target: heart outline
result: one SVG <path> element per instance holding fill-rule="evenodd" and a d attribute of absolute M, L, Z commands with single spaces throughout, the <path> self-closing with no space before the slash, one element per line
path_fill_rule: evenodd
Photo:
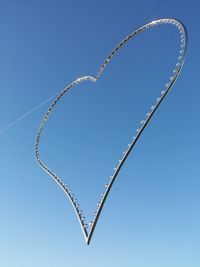
<path fill-rule="evenodd" d="M 84 76 L 77 79 L 65 88 L 63 90 L 54 101 L 45 114 L 40 125 L 36 136 L 35 143 L 35 155 L 39 166 L 53 178 L 62 189 L 65 193 L 70 201 L 73 208 L 80 224 L 87 245 L 89 245 L 102 210 L 114 182 L 116 180 L 117 176 L 130 153 L 154 114 L 168 93 L 178 77 L 180 73 L 184 63 L 187 45 L 187 34 L 186 29 L 183 23 L 176 19 L 170 18 L 166 18 L 149 22 L 135 30 L 119 43 L 112 51 L 100 67 L 98 72 L 96 76 Z M 155 26 L 160 24 L 170 24 L 175 25 L 178 29 L 181 35 L 181 45 L 180 56 L 178 57 L 178 61 L 171 77 L 169 83 L 166 84 L 166 88 L 161 92 L 161 96 L 157 98 L 155 106 L 152 106 L 151 111 L 147 114 L 147 118 L 141 122 L 142 126 L 137 131 L 137 133 L 132 142 L 128 145 L 128 149 L 124 153 L 122 158 L 119 162 L 116 168 L 114 168 L 114 173 L 110 177 L 110 182 L 106 185 L 106 189 L 103 195 L 101 200 L 98 204 L 98 207 L 95 213 L 95 217 L 93 221 L 89 230 L 87 230 L 87 225 L 84 221 L 85 217 L 84 217 L 70 188 L 67 186 L 65 184 L 58 175 L 51 170 L 40 158 L 39 145 L 41 134 L 45 123 L 52 110 L 60 99 L 64 96 L 63 95 L 75 86 L 84 81 L 89 81 L 95 82 L 99 79 L 108 63 L 111 59 L 127 42 L 131 40 L 136 36 L 147 29 Z"/>

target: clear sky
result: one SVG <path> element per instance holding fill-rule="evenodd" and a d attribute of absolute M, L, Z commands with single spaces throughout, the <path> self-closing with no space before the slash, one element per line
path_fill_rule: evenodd
<path fill-rule="evenodd" d="M 12 122 L 66 86 L 79 76 L 96 74 L 101 64 L 113 47 L 140 25 L 151 20 L 168 17 L 173 17 L 183 21 L 187 28 L 189 41 L 187 55 L 184 68 L 174 87 L 146 129 L 121 171 L 105 205 L 90 245 L 86 245 L 77 219 L 67 198 L 57 185 L 36 163 L 34 155 L 34 139 L 43 116 L 51 101 L 0 134 L 0 150 L 1 168 L 0 193 L 0 266 L 5 267 L 81 267 L 133 267 L 200 267 L 200 195 L 199 138 L 200 134 L 199 111 L 199 53 L 200 34 L 198 26 L 200 22 L 198 1 L 177 1 L 167 0 L 149 19 L 145 20 L 160 3 L 159 0 L 148 1 L 140 0 L 108 1 L 82 0 L 33 0 L 0 0 L 0 95 L 1 99 L 0 112 L 0 131 Z M 141 121 L 154 103 L 170 76 L 178 55 L 179 35 L 175 27 L 163 25 L 143 33 L 125 47 L 108 65 L 99 81 L 95 84 L 88 82 L 76 87 L 62 99 L 49 119 L 41 139 L 41 154 L 45 162 L 60 175 L 73 190 L 86 215 L 90 219 L 106 183 L 122 153 L 134 135 Z"/>

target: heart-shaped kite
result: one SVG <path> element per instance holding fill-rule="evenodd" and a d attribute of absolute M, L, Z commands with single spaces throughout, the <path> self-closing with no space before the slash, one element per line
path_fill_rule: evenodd
<path fill-rule="evenodd" d="M 96 76 L 84 76 L 77 79 L 64 89 L 58 96 L 48 110 L 45 115 L 42 121 L 37 134 L 35 144 L 35 152 L 37 161 L 41 168 L 47 172 L 58 184 L 63 190 L 69 199 L 76 214 L 80 224 L 87 244 L 89 244 L 96 226 L 99 217 L 107 197 L 118 174 L 123 165 L 143 131 L 162 102 L 170 90 L 172 86 L 175 82 L 183 66 L 186 51 L 187 39 L 186 30 L 183 24 L 179 21 L 175 19 L 160 19 L 149 23 L 139 28 L 129 35 L 117 45 L 106 59 L 100 68 Z M 157 98 L 155 105 L 152 106 L 150 111 L 145 119 L 141 121 L 141 128 L 137 130 L 137 133 L 132 142 L 128 146 L 127 150 L 124 152 L 122 157 L 114 171 L 113 175 L 110 178 L 109 183 L 104 187 L 106 187 L 105 191 L 102 195 L 101 201 L 98 203 L 98 207 L 94 215 L 94 220 L 88 226 L 85 222 L 85 218 L 70 188 L 61 180 L 59 176 L 55 173 L 41 160 L 39 150 L 39 143 L 41 134 L 45 123 L 52 110 L 64 94 L 81 82 L 89 80 L 93 82 L 97 81 L 103 72 L 104 69 L 113 56 L 117 53 L 119 49 L 123 47 L 126 43 L 135 37 L 142 32 L 152 27 L 159 25 L 160 24 L 170 24 L 175 26 L 179 31 L 181 39 L 180 54 L 172 75 L 164 90 L 161 92 L 161 96 Z"/>

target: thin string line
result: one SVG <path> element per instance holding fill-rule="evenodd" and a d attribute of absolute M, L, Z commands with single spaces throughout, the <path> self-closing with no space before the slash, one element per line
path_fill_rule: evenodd
<path fill-rule="evenodd" d="M 6 131 L 13 126 L 19 122 L 24 119 L 38 109 L 47 103 L 54 98 L 59 94 L 60 94 L 61 91 L 60 91 L 55 94 L 51 96 L 38 105 L 33 108 L 32 109 L 21 116 L 14 121 L 9 124 L 0 130 L 0 134 L 1 134 Z"/>

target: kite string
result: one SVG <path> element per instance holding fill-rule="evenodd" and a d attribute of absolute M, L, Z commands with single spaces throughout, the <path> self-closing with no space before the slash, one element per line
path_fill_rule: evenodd
<path fill-rule="evenodd" d="M 56 97 L 59 93 L 60 94 L 61 91 L 60 91 L 55 94 L 51 96 L 38 105 L 33 108 L 32 109 L 21 116 L 14 121 L 10 123 L 6 126 L 4 128 L 0 129 L 0 134 L 1 134 L 6 131 L 11 127 L 15 125 L 15 124 L 19 122 L 25 118 L 38 109 L 47 103 L 52 99 Z"/>
<path fill-rule="evenodd" d="M 30 110 L 19 117 L 12 122 L 8 124 L 0 130 L 0 134 L 4 133 L 5 132 L 12 127 L 30 115 L 41 107 L 45 105 L 47 103 L 52 99 L 60 94 L 63 90 L 59 90 L 58 92 L 49 97 L 45 100 L 31 109 Z M 144 22 L 148 20 L 167 2 L 167 0 L 163 0 L 140 22 L 139 26 L 144 23 Z M 99 59 L 92 67 L 88 68 L 88 71 L 90 71 L 94 69 L 98 64 L 99 66 Z M 83 75 L 79 75 L 80 78 Z"/>

